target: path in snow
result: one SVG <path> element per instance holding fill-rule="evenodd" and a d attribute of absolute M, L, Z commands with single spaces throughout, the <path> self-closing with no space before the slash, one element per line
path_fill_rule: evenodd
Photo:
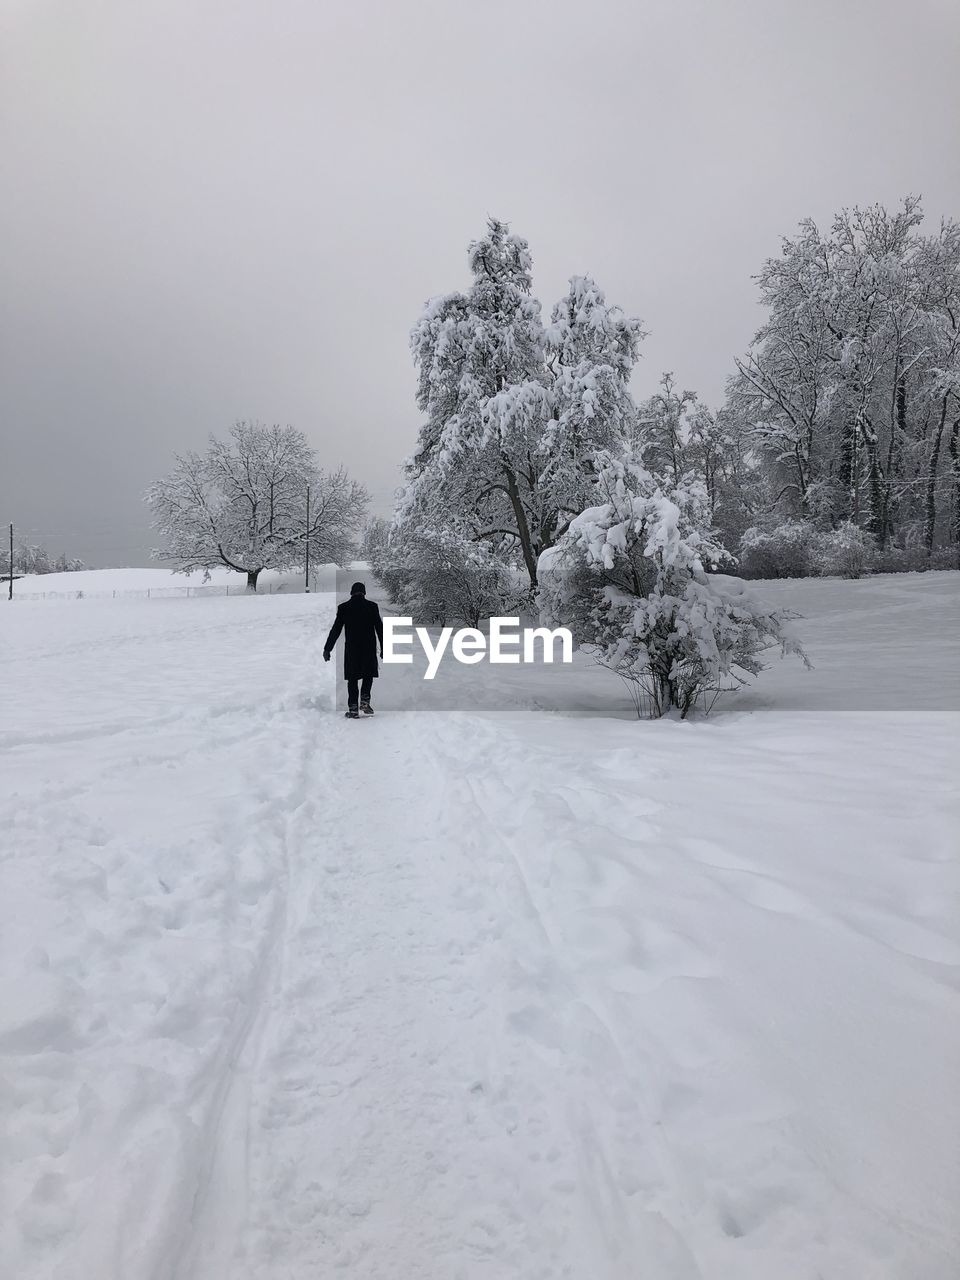
<path fill-rule="evenodd" d="M 24 607 L 10 633 L 19 674 L 0 736 L 4 762 L 1 963 L 11 983 L 0 1023 L 4 1167 L 0 1251 L 19 1280 L 225 1280 L 411 1276 L 432 1280 L 660 1277 L 945 1280 L 956 1272 L 960 948 L 956 928 L 956 716 L 931 714 L 735 714 L 704 725 L 646 725 L 536 713 L 523 706 L 615 697 L 590 674 L 541 672 L 524 686 L 485 671 L 469 688 L 448 678 L 427 692 L 412 671 L 391 670 L 376 688 L 381 716 L 358 725 L 328 714 L 331 671 L 318 663 L 324 601 L 275 599 Z"/>
<path fill-rule="evenodd" d="M 675 1275 L 698 1274 L 688 1250 L 659 1215 L 625 1203 L 640 1187 L 639 1155 L 645 1145 L 664 1148 L 609 1029 L 571 987 L 513 851 L 472 796 L 474 759 L 451 772 L 449 760 L 479 729 L 470 718 L 454 715 L 437 740 L 435 728 L 408 719 L 362 728 L 338 724 L 315 759 L 317 800 L 308 804 L 293 855 L 291 883 L 296 885 L 271 1007 L 250 1071 L 259 1082 L 250 1110 L 240 1107 L 219 1163 L 228 1176 L 248 1159 L 247 1187 L 234 1180 L 229 1197 L 240 1242 L 240 1261 L 223 1252 L 225 1220 L 219 1209 L 203 1220 L 189 1254 L 196 1276 L 329 1273 L 338 1266 L 372 1277 L 414 1274 L 441 1277 L 477 1274 L 484 1264 L 501 1276 L 630 1275 L 641 1250 L 654 1252 Z M 337 768 L 360 732 L 368 734 L 363 761 Z"/>

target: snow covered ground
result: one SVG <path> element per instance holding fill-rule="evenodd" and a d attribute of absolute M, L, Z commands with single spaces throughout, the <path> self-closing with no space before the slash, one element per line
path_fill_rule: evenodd
<path fill-rule="evenodd" d="M 376 719 L 355 724 L 332 714 L 336 673 L 319 659 L 333 598 L 315 595 L 19 603 L 2 607 L 0 861 L 0 1271 L 19 1280 L 407 1280 L 816 1280 L 955 1280 L 960 1262 L 960 797 L 960 574 L 762 585 L 758 589 L 796 605 L 815 670 L 780 662 L 706 723 L 636 723 L 615 679 L 584 662 L 548 669 L 445 666 L 430 686 L 411 668 L 389 667 L 375 686 Z"/>

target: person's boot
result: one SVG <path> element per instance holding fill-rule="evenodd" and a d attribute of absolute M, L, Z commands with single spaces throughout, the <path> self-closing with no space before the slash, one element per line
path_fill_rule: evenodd
<path fill-rule="evenodd" d="M 356 706 L 350 704 L 345 714 L 345 718 L 359 718 L 359 712 Z"/>
<path fill-rule="evenodd" d="M 373 715 L 374 711 L 369 700 L 359 702 L 359 711 L 365 715 Z"/>

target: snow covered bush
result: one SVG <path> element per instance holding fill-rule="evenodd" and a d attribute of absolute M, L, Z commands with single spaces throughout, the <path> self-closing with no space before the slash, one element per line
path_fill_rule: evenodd
<path fill-rule="evenodd" d="M 817 534 L 815 538 L 815 550 L 818 572 L 825 576 L 835 576 L 854 579 L 859 578 L 870 569 L 874 539 L 862 529 L 850 521 L 846 521 L 833 530 Z"/>
<path fill-rule="evenodd" d="M 951 570 L 960 568 L 960 546 L 941 546 L 928 553 L 925 547 L 909 544 L 905 546 L 888 546 L 882 550 L 875 551 L 870 557 L 870 573 L 883 573 L 925 572 L 935 570 Z"/>
<path fill-rule="evenodd" d="M 740 544 L 739 557 L 740 571 L 745 578 L 766 579 L 817 576 L 832 576 L 858 578 L 871 570 L 875 541 L 865 530 L 848 520 L 833 529 L 818 529 L 810 521 L 790 520 L 769 529 L 753 527 L 745 532 Z"/>
<path fill-rule="evenodd" d="M 592 649 L 598 662 L 617 673 L 629 686 L 638 712 L 660 717 L 673 708 L 684 718 L 699 701 L 708 709 L 719 692 L 736 687 L 763 668 L 760 655 L 773 645 L 803 657 L 801 648 L 785 629 L 787 613 L 766 608 L 749 596 L 741 580 L 707 571 L 729 558 L 708 526 L 706 489 L 696 480 L 665 487 L 631 455 L 621 458 L 608 454 L 597 457 L 598 489 L 607 500 L 582 512 L 555 546 L 542 554 L 539 567 L 541 611 L 551 625 L 568 625 L 579 643 Z"/>
<path fill-rule="evenodd" d="M 741 539 L 738 558 L 740 572 L 745 578 L 762 579 L 792 578 L 809 576 L 816 571 L 817 553 L 815 531 L 811 525 L 799 520 L 788 520 L 770 529 L 754 526 L 746 530 Z"/>
<path fill-rule="evenodd" d="M 423 624 L 444 625 L 458 620 L 475 627 L 489 616 L 518 613 L 526 587 L 522 577 L 484 542 L 472 540 L 458 531 L 412 528 L 399 524 L 371 528 L 363 542 L 371 568 L 400 612 Z"/>

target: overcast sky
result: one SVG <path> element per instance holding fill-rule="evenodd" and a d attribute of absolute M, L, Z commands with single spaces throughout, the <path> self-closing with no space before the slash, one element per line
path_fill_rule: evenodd
<path fill-rule="evenodd" d="M 325 465 L 347 464 L 385 513 L 419 425 L 407 336 L 426 298 L 467 284 L 466 247 L 495 213 L 531 242 L 536 291 L 548 313 L 569 275 L 589 273 L 649 330 L 633 390 L 648 395 L 665 368 L 713 404 L 761 317 L 751 276 L 806 214 L 826 223 L 837 208 L 921 193 L 929 221 L 960 214 L 960 2 L 956 0 L 548 0 L 347 0 L 0 0 L 0 338 L 0 521 L 96 565 L 146 563 L 152 541 L 141 492 L 184 451 L 243 417 L 294 424 L 307 434 Z"/>

